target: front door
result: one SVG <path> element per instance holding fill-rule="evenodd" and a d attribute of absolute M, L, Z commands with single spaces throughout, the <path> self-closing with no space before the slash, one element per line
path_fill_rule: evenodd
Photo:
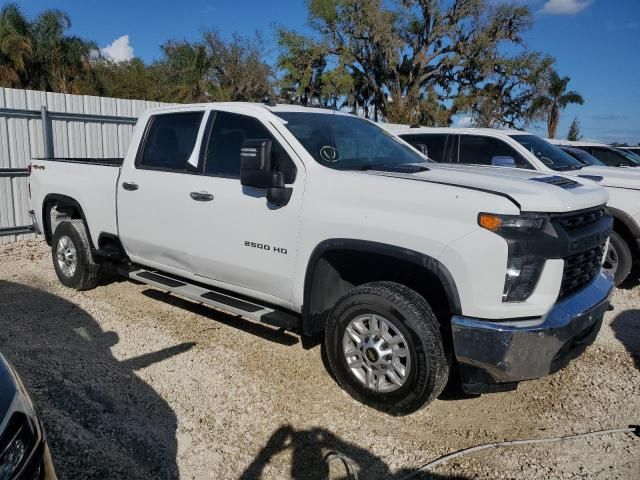
<path fill-rule="evenodd" d="M 281 136 L 273 126 L 269 128 L 256 118 L 231 111 L 234 107 L 229 107 L 229 111 L 216 111 L 209 131 L 205 133 L 203 149 L 204 163 L 202 176 L 198 180 L 201 189 L 213 195 L 213 200 L 208 202 L 194 202 L 189 212 L 192 236 L 190 242 L 195 274 L 223 283 L 225 287 L 247 293 L 259 292 L 287 302 L 291 299 L 292 285 L 305 181 L 305 172 L 301 163 L 296 164 L 293 160 L 296 152 L 279 140 Z M 240 183 L 240 151 L 243 141 L 249 139 L 270 139 L 272 143 L 272 168 L 284 172 L 286 184 L 294 190 L 289 201 L 285 206 L 275 206 L 267 203 L 265 189 L 243 187 Z"/>

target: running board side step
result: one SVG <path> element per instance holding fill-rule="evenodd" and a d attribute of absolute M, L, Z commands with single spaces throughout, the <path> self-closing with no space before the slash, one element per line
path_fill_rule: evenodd
<path fill-rule="evenodd" d="M 287 330 L 297 330 L 300 324 L 299 316 L 283 310 L 279 310 L 250 301 L 232 296 L 232 294 L 211 290 L 202 286 L 189 283 L 185 280 L 172 277 L 160 272 L 133 267 L 134 269 L 121 272 L 131 279 L 157 288 L 187 299 L 216 308 L 225 312 Z"/>
<path fill-rule="evenodd" d="M 23 226 L 8 227 L 0 228 L 0 237 L 3 236 L 19 235 L 36 233 L 35 229 L 33 225 L 25 225 Z"/>

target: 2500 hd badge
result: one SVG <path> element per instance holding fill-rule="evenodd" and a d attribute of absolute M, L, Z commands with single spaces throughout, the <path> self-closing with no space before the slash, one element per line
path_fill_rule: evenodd
<path fill-rule="evenodd" d="M 279 253 L 287 255 L 287 249 L 282 247 L 273 246 L 273 247 L 267 244 L 263 244 L 249 241 L 244 241 L 244 245 L 248 247 L 260 249 L 266 251 L 272 251 L 275 253 Z"/>

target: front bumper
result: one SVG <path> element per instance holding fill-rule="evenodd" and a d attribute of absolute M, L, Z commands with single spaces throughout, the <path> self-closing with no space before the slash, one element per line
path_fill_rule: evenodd
<path fill-rule="evenodd" d="M 614 286 L 612 277 L 605 273 L 600 273 L 580 291 L 560 301 L 544 317 L 532 320 L 490 321 L 460 316 L 452 317 L 452 331 L 455 356 L 459 364 L 463 389 L 470 394 L 513 389 L 519 381 L 538 378 L 556 372 L 582 353 L 594 340 L 600 328 L 604 314 L 609 308 L 609 302 Z"/>

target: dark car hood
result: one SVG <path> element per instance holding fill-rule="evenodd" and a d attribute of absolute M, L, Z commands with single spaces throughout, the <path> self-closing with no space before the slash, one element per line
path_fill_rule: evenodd
<path fill-rule="evenodd" d="M 0 353 L 0 425 L 2 424 L 15 397 L 16 391 L 16 384 L 14 375 L 11 368 L 5 358 Z"/>

